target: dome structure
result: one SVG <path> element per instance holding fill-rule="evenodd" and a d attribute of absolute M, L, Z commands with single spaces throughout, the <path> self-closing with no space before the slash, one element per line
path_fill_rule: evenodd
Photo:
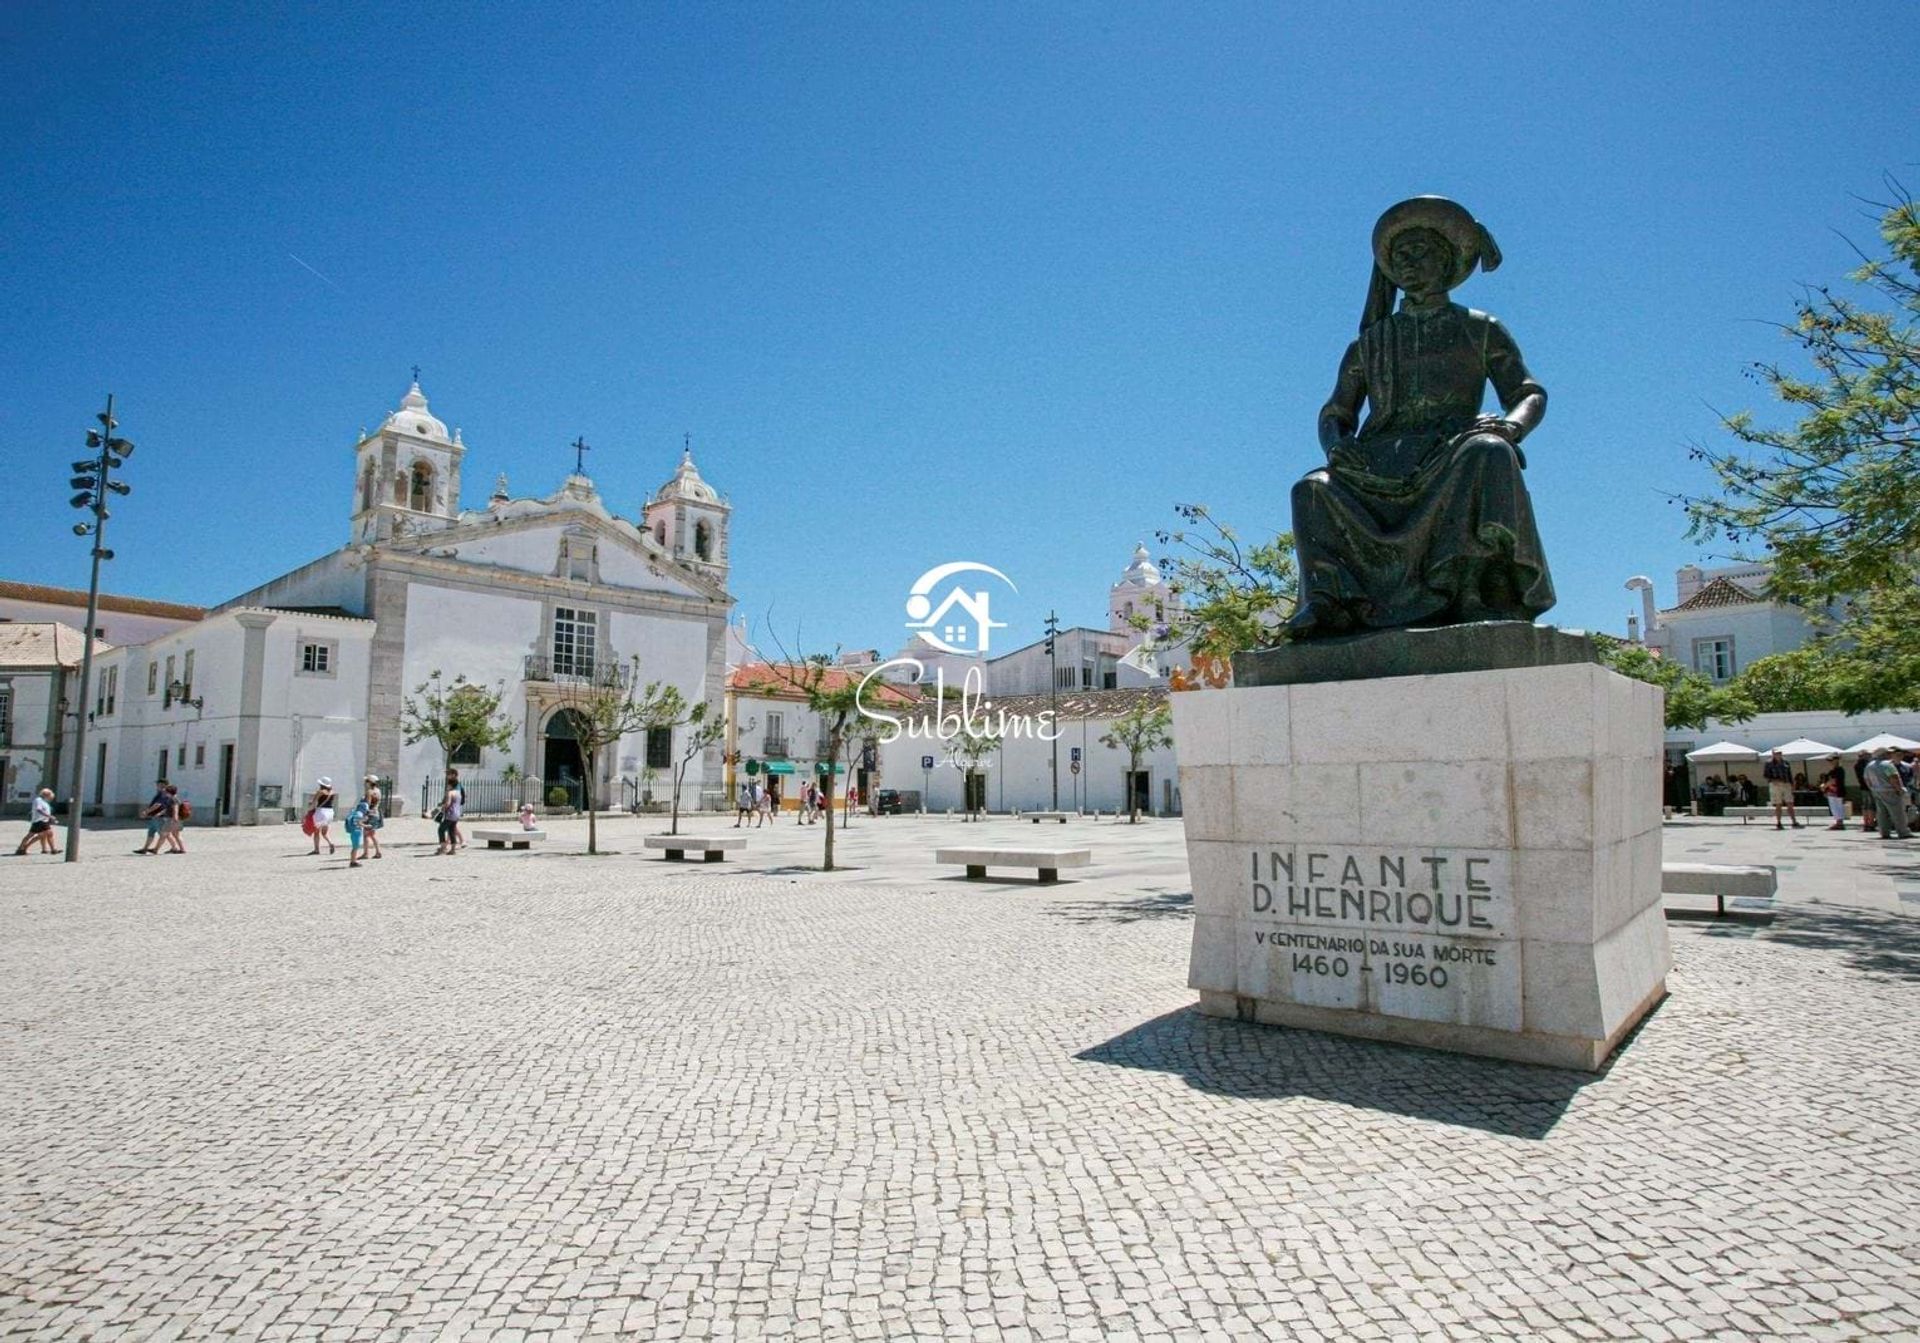
<path fill-rule="evenodd" d="M 392 430 L 441 443 L 451 443 L 446 424 L 430 413 L 428 402 L 416 378 L 410 386 L 399 407 L 388 416 L 381 426 L 382 431 Z"/>
<path fill-rule="evenodd" d="M 1161 571 L 1151 561 L 1147 547 L 1142 543 L 1137 545 L 1133 553 L 1131 562 L 1116 586 L 1128 586 L 1147 588 L 1158 586 L 1162 581 Z"/>
<path fill-rule="evenodd" d="M 702 478 L 692 459 L 690 448 L 683 450 L 682 460 L 674 475 L 656 493 L 654 502 L 678 500 L 712 504 L 722 503 L 718 492 Z"/>

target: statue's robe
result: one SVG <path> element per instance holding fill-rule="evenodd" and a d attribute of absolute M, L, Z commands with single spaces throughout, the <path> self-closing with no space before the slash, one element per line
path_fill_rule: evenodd
<path fill-rule="evenodd" d="M 1486 619 L 1532 619 L 1555 605 L 1552 582 L 1522 476 L 1524 457 L 1500 435 L 1466 432 L 1478 415 L 1489 382 L 1504 408 L 1545 390 L 1533 381 L 1509 332 L 1491 315 L 1448 304 L 1424 311 L 1404 307 L 1368 327 L 1343 357 L 1342 388 L 1362 387 L 1369 412 L 1352 445 L 1295 485 L 1293 510 L 1302 602 L 1340 609 L 1360 628 L 1394 628 Z"/>

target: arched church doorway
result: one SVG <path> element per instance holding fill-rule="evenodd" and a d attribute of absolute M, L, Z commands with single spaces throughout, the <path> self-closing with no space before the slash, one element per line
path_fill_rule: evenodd
<path fill-rule="evenodd" d="M 586 800 L 586 769 L 572 710 L 556 709 L 547 720 L 543 733 L 543 771 L 544 788 L 549 791 L 556 787 L 566 788 L 573 806 L 584 807 Z"/>

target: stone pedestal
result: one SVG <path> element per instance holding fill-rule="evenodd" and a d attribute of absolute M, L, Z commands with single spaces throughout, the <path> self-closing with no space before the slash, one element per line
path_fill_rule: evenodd
<path fill-rule="evenodd" d="M 1661 691 L 1590 662 L 1428 675 L 1201 690 L 1172 696 L 1196 917 L 1189 976 L 1205 1013 L 1558 1066 L 1597 1070 L 1625 1033 L 1662 997 L 1671 959 L 1661 901 Z"/>

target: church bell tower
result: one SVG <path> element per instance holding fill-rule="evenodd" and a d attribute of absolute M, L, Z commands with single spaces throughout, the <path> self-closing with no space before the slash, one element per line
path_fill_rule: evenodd
<path fill-rule="evenodd" d="M 352 533 L 354 543 L 370 544 L 401 535 L 436 530 L 449 524 L 459 513 L 461 461 L 465 450 L 457 429 L 450 438 L 445 423 L 430 413 L 428 402 L 420 387 L 416 368 L 415 378 L 400 404 L 373 433 L 364 436 L 355 446 L 356 464 Z"/>
<path fill-rule="evenodd" d="M 725 586 L 729 568 L 728 548 L 731 505 L 703 479 L 693 461 L 689 445 L 674 475 L 643 508 L 642 525 L 669 554 L 682 563 Z"/>

